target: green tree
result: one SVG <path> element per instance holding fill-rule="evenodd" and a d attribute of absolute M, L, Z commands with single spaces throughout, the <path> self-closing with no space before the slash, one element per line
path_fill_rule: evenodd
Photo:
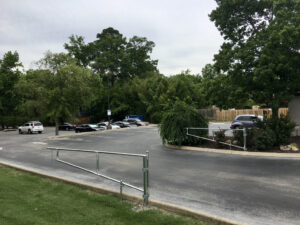
<path fill-rule="evenodd" d="M 249 97 L 247 93 L 243 89 L 243 88 L 237 85 L 232 81 L 230 76 L 217 72 L 214 66 L 210 64 L 207 64 L 202 71 L 201 90 L 203 94 L 206 101 L 205 105 L 210 106 L 215 105 L 221 109 L 236 108 L 242 108 L 247 105 L 247 102 L 249 102 Z"/>
<path fill-rule="evenodd" d="M 134 36 L 128 40 L 117 30 L 111 27 L 104 29 L 96 35 L 97 39 L 95 41 L 85 44 L 83 36 L 72 35 L 69 39 L 69 43 L 64 44 L 65 48 L 72 57 L 77 59 L 78 65 L 86 67 L 89 66 L 96 72 L 105 79 L 109 76 L 112 82 L 115 80 L 125 80 L 136 77 L 143 77 L 149 72 L 153 72 L 157 71 L 157 60 L 151 60 L 150 54 L 155 46 L 154 42 L 148 40 L 144 37 Z"/>
<path fill-rule="evenodd" d="M 17 52 L 11 53 L 13 52 L 9 51 L 5 53 L 2 59 L 0 59 L 0 122 L 3 129 L 5 125 L 16 125 L 10 123 L 13 121 L 9 118 L 15 116 L 16 111 L 19 101 L 18 97 L 14 91 L 15 85 L 18 81 L 20 77 L 21 73 L 19 69 L 22 65 L 19 61 L 19 55 Z"/>
<path fill-rule="evenodd" d="M 231 0 L 216 0 L 218 7 L 210 13 L 210 17 L 223 36 L 225 40 L 218 54 L 215 55 L 216 67 L 230 76 L 233 82 L 243 88 L 244 92 L 249 94 L 249 97 L 258 103 L 265 104 L 272 108 L 273 112 L 273 119 L 277 118 L 278 109 L 282 102 L 290 99 L 299 90 L 300 78 L 300 43 L 299 39 L 300 29 L 300 2 L 297 0 L 239 0 L 235 1 Z"/>
<path fill-rule="evenodd" d="M 40 65 L 46 67 L 43 70 L 29 71 L 25 77 L 21 81 L 18 86 L 19 92 L 23 92 L 23 90 L 30 90 L 30 92 L 25 91 L 23 105 L 25 109 L 35 108 L 38 110 L 29 112 L 36 116 L 44 114 L 51 118 L 51 120 L 55 122 L 56 126 L 56 135 L 58 135 L 58 126 L 61 121 L 64 121 L 74 119 L 75 115 L 85 108 L 87 108 L 93 99 L 93 92 L 100 82 L 99 77 L 92 74 L 91 70 L 77 66 L 75 61 L 63 53 L 55 54 L 48 52 L 42 60 L 40 60 Z"/>
<path fill-rule="evenodd" d="M 70 42 L 69 44 L 67 43 L 64 44 L 64 48 L 69 52 L 69 56 L 70 55 L 76 59 L 77 59 L 77 65 L 81 66 L 86 68 L 89 64 L 91 60 L 92 54 L 92 50 L 93 48 L 91 44 L 85 44 L 84 39 L 82 36 L 72 35 L 69 38 Z"/>
<path fill-rule="evenodd" d="M 186 128 L 191 127 L 196 127 L 207 128 L 208 124 L 205 118 L 196 111 L 196 109 L 191 106 L 180 100 L 176 100 L 172 104 L 167 111 L 163 112 L 163 115 L 161 123 L 159 127 L 160 136 L 161 136 L 163 143 L 168 143 L 173 144 L 180 145 L 184 144 L 189 145 L 199 144 L 201 142 L 200 140 L 186 135 Z M 203 136 L 207 136 L 207 130 L 199 130 L 193 135 Z"/>

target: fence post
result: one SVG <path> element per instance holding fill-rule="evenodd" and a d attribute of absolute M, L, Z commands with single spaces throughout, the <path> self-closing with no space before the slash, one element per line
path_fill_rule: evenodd
<path fill-rule="evenodd" d="M 148 203 L 149 194 L 148 189 L 148 158 L 149 157 L 145 156 L 143 158 L 143 172 L 144 188 L 144 192 L 143 196 L 144 200 L 144 205 L 147 205 Z"/>
<path fill-rule="evenodd" d="M 124 185 L 122 179 L 120 182 L 120 194 L 121 202 L 123 199 L 123 187 Z"/>
<path fill-rule="evenodd" d="M 246 129 L 244 126 L 243 131 L 244 143 L 244 147 L 243 148 L 245 152 L 247 150 L 246 145 L 247 147 L 246 142 L 246 138 L 247 136 Z"/>
<path fill-rule="evenodd" d="M 96 164 L 97 173 L 99 174 L 100 167 L 99 166 L 99 152 L 97 152 L 96 155 L 96 162 L 97 166 Z"/>

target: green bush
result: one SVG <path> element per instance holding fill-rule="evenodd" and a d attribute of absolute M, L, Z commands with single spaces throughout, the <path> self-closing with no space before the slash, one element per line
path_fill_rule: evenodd
<path fill-rule="evenodd" d="M 215 136 L 215 140 L 218 142 L 225 142 L 225 130 L 222 130 L 214 132 Z"/>
<path fill-rule="evenodd" d="M 259 123 L 258 126 L 261 129 L 271 129 L 275 134 L 275 141 L 274 145 L 277 146 L 285 144 L 288 144 L 289 139 L 293 130 L 295 127 L 295 123 L 291 121 L 289 117 L 281 115 L 280 118 L 279 118 L 275 120 L 271 118 Z"/>
<path fill-rule="evenodd" d="M 186 129 L 184 128 L 190 127 L 194 127 L 207 128 L 208 124 L 207 120 L 201 115 L 192 107 L 188 105 L 183 101 L 177 100 L 174 104 L 172 108 L 164 113 L 163 112 L 161 124 L 159 126 L 159 130 L 163 143 L 168 143 L 178 145 L 196 145 L 201 143 L 201 139 L 196 138 L 192 137 L 186 135 Z M 207 136 L 208 130 L 191 130 L 188 132 L 198 136 Z"/>
<path fill-rule="evenodd" d="M 265 128 L 267 129 L 255 129 L 255 146 L 257 150 L 267 150 L 272 148 L 276 142 L 276 136 L 275 132 L 271 129 L 269 128 Z"/>
<path fill-rule="evenodd" d="M 246 129 L 246 146 L 247 148 L 252 147 L 255 145 L 255 139 L 254 132 L 255 134 L 255 129 Z M 244 146 L 244 135 L 242 130 L 234 130 L 233 133 L 233 139 L 236 140 L 238 145 L 243 146 Z"/>

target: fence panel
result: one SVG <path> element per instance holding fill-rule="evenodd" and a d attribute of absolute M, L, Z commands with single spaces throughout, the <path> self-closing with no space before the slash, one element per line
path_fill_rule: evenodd
<path fill-rule="evenodd" d="M 272 116 L 272 112 L 271 109 L 242 109 L 238 110 L 216 110 L 216 121 L 232 121 L 238 115 L 245 114 L 249 114 L 260 115 L 269 118 Z M 278 116 L 282 115 L 286 116 L 288 113 L 288 108 L 279 108 L 278 115 Z"/>

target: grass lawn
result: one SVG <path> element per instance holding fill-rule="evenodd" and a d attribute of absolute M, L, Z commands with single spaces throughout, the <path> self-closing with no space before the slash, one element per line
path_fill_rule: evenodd
<path fill-rule="evenodd" d="M 161 210 L 145 210 L 137 212 L 132 209 L 133 205 L 127 202 L 121 201 L 117 198 L 112 196 L 100 194 L 85 190 L 82 188 L 55 181 L 1 166 L 0 167 L 0 225 L 50 225 L 63 224 L 74 225 L 78 224 L 83 225 L 130 225 L 163 224 L 167 225 L 200 224 L 208 224 L 195 219 L 163 213 Z"/>

